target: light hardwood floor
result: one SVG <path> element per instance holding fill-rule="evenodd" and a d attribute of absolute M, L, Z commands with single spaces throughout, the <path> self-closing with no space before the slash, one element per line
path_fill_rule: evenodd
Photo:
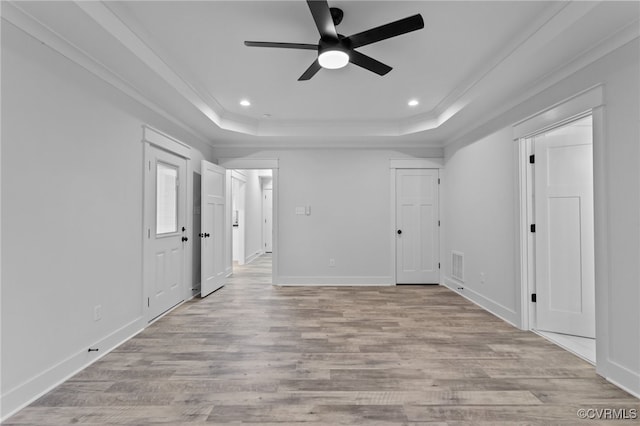
<path fill-rule="evenodd" d="M 518 330 L 441 286 L 363 287 L 274 287 L 270 285 L 271 258 L 266 255 L 238 269 L 225 287 L 202 300 L 196 299 L 184 304 L 111 353 L 9 419 L 6 425 L 121 424 L 236 424 L 241 423 L 330 425 L 343 424 L 384 425 L 581 424 L 576 412 L 580 408 L 640 409 L 639 401 L 596 375 L 593 366 L 534 334 Z M 581 423 L 592 425 L 604 423 L 588 419 Z M 611 422 L 619 425 L 636 423 L 630 420 Z"/>

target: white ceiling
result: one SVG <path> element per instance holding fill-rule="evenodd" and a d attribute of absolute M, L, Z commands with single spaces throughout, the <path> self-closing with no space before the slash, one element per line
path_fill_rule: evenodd
<path fill-rule="evenodd" d="M 341 143 L 439 146 L 478 125 L 513 102 L 518 94 L 542 89 L 558 80 L 568 68 L 577 69 L 634 37 L 638 31 L 638 2 L 590 2 L 456 1 L 329 1 L 329 5 L 344 9 L 344 18 L 337 32 L 349 35 L 418 13 L 424 18 L 426 28 L 358 49 L 394 68 L 390 73 L 382 77 L 351 64 L 340 70 L 322 70 L 309 81 L 296 81 L 317 56 L 314 51 L 245 47 L 243 40 L 286 42 L 317 43 L 319 37 L 305 0 L 295 1 L 192 1 L 60 2 L 19 2 L 3 8 L 3 15 L 24 29 L 35 22 L 40 24 L 39 34 L 69 45 L 86 68 L 98 67 L 104 79 L 115 79 L 131 93 L 215 145 L 245 145 Z M 418 99 L 420 103 L 416 108 L 407 106 L 408 99 Z M 253 105 L 247 108 L 239 104 L 240 99 L 249 99 Z"/>

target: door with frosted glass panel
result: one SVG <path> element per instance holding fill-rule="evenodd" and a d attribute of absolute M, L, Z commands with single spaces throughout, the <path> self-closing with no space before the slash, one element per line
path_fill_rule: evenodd
<path fill-rule="evenodd" d="M 152 319 L 184 300 L 184 250 L 187 243 L 186 222 L 186 160 L 178 156 L 152 146 L 147 146 L 146 202 L 149 226 L 147 230 L 148 248 L 146 259 L 146 272 L 147 306 L 150 311 L 148 318 Z"/>

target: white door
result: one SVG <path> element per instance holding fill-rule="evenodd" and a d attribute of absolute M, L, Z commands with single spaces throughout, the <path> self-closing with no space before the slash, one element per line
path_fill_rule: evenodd
<path fill-rule="evenodd" d="M 187 243 L 186 222 L 186 160 L 168 152 L 147 144 L 146 148 L 145 211 L 146 218 L 145 273 L 145 288 L 149 313 L 148 318 L 152 319 L 184 300 L 184 248 Z"/>
<path fill-rule="evenodd" d="M 439 268 L 438 173 L 438 169 L 397 169 L 396 175 L 396 283 L 401 284 L 426 284 L 439 282 Z"/>
<path fill-rule="evenodd" d="M 593 174 L 591 117 L 579 121 L 535 137 L 534 143 L 535 155 L 535 189 L 536 299 L 537 329 L 595 338 L 594 226 L 593 211 Z"/>
<path fill-rule="evenodd" d="M 263 192 L 263 231 L 264 251 L 267 253 L 271 253 L 273 249 L 272 248 L 273 224 L 273 197 L 272 199 L 273 193 L 271 189 L 264 189 Z"/>
<path fill-rule="evenodd" d="M 224 285 L 226 276 L 225 269 L 225 242 L 226 238 L 225 229 L 226 218 L 225 213 L 225 206 L 226 200 L 225 191 L 226 169 L 202 159 L 202 171 L 201 186 L 202 190 L 201 201 L 201 298 L 206 296 Z"/>

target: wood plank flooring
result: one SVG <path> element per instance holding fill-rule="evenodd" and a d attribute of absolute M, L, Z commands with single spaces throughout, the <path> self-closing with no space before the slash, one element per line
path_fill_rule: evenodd
<path fill-rule="evenodd" d="M 204 299 L 196 299 L 185 304 L 8 420 L 7 425 L 119 424 L 164 424 L 177 425 L 242 423 L 328 425 L 347 424 L 384 425 L 605 424 L 594 420 L 580 420 L 575 413 L 580 408 L 640 409 L 639 401 L 596 375 L 593 366 L 532 333 L 517 330 L 445 288 L 437 286 L 370 287 L 274 287 L 270 285 L 271 257 L 264 256 L 238 269 L 225 287 Z M 629 420 L 612 422 L 616 424 L 638 424 Z"/>

